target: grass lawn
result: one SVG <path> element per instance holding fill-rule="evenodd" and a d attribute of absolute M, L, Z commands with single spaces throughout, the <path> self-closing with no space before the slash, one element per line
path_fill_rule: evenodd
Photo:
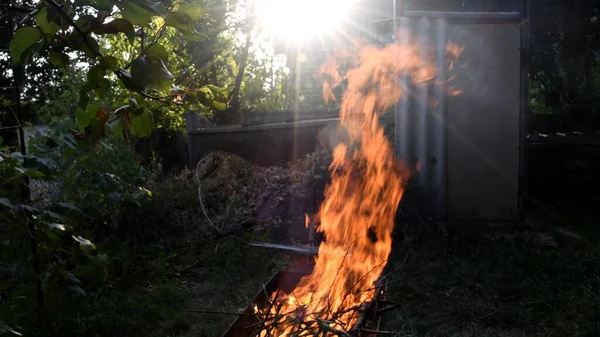
<path fill-rule="evenodd" d="M 446 229 L 447 235 L 433 234 L 423 236 L 410 247 L 399 243 L 394 253 L 398 258 L 388 267 L 393 270 L 397 264 L 406 259 L 404 266 L 389 281 L 388 297 L 401 304 L 398 310 L 389 313 L 385 318 L 386 330 L 397 332 L 399 336 L 600 336 L 600 252 L 599 231 L 590 219 L 560 219 L 561 226 L 575 227 L 581 238 L 554 226 L 557 222 L 533 218 L 529 221 L 513 228 L 493 229 L 485 225 L 468 227 L 458 226 Z"/>
<path fill-rule="evenodd" d="M 402 262 L 402 267 L 389 277 L 388 295 L 390 299 L 401 304 L 397 309 L 385 314 L 382 329 L 395 332 L 400 336 L 600 336 L 600 246 L 598 242 L 599 230 L 593 227 L 594 222 L 576 219 L 575 231 L 582 238 L 553 226 L 553 222 L 532 219 L 524 224 L 501 228 L 485 226 L 454 226 L 439 230 L 421 230 L 412 239 L 397 241 L 388 270 L 394 270 Z M 282 252 L 244 245 L 249 238 L 230 238 L 221 241 L 208 242 L 180 257 L 170 267 L 167 278 L 180 302 L 169 304 L 173 310 L 168 311 L 174 318 L 165 320 L 165 326 L 172 336 L 219 336 L 236 317 L 228 315 L 203 313 L 209 311 L 234 313 L 242 309 L 276 271 L 285 267 L 288 258 Z M 165 289 L 155 288 L 157 300 Z"/>

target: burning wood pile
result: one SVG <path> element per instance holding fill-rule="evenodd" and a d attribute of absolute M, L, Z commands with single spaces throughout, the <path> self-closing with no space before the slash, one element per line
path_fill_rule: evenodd
<path fill-rule="evenodd" d="M 392 148 L 378 122 L 377 114 L 387 110 L 403 96 L 409 94 L 398 78 L 405 75 L 416 85 L 435 83 L 437 70 L 432 62 L 422 56 L 420 48 L 410 45 L 394 44 L 381 49 L 370 46 L 360 46 L 359 52 L 352 50 L 338 52 L 321 69 L 324 78 L 323 94 L 326 100 L 336 99 L 332 90 L 344 84 L 345 90 L 342 98 L 340 115 L 342 124 L 348 131 L 349 141 L 335 149 L 330 170 L 332 180 L 325 190 L 325 198 L 313 223 L 317 223 L 317 231 L 324 233 L 325 241 L 321 243 L 312 273 L 303 277 L 291 291 L 274 290 L 262 304 L 254 303 L 252 313 L 259 321 L 245 328 L 252 329 L 251 336 L 337 336 L 341 337 L 378 335 L 386 332 L 376 331 L 378 319 L 382 311 L 389 310 L 384 297 L 385 279 L 380 277 L 391 251 L 395 211 L 403 193 L 405 184 L 410 174 L 405 166 L 394 159 Z M 459 49 L 449 45 L 448 53 L 453 54 Z"/>
<path fill-rule="evenodd" d="M 263 309 L 255 308 L 255 313 L 258 323 L 252 324 L 255 329 L 252 336 L 279 336 L 283 335 L 298 336 L 326 336 L 332 334 L 341 337 L 349 337 L 378 335 L 387 334 L 392 335 L 393 333 L 379 330 L 380 317 L 382 313 L 397 307 L 396 303 L 385 300 L 385 281 L 381 280 L 371 290 L 375 291 L 375 298 L 361 305 L 330 313 L 326 320 L 318 317 L 323 313 L 310 313 L 306 311 L 307 306 L 299 305 L 293 301 L 287 301 L 268 300 L 268 306 Z M 348 317 L 356 317 L 356 320 L 348 320 Z M 285 307 L 291 307 L 290 311 L 286 311 Z M 278 297 L 278 291 L 274 297 Z M 329 310 L 325 307 L 324 311 Z"/>

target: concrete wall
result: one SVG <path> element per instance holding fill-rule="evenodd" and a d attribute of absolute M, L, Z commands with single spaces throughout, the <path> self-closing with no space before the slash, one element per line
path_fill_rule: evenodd
<path fill-rule="evenodd" d="M 323 119 L 290 123 L 277 123 L 249 126 L 232 126 L 210 127 L 188 131 L 189 167 L 195 167 L 201 158 L 214 151 L 223 151 L 233 153 L 259 165 L 268 166 L 279 164 L 283 162 L 297 160 L 314 151 L 318 143 L 318 135 L 327 125 L 334 125 L 338 123 L 338 119 Z"/>

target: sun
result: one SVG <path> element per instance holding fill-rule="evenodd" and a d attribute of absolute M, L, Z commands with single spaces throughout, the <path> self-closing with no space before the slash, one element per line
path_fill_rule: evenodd
<path fill-rule="evenodd" d="M 357 0 L 257 0 L 256 7 L 259 23 L 269 35 L 293 41 L 301 41 L 334 33 L 347 19 L 353 3 Z"/>

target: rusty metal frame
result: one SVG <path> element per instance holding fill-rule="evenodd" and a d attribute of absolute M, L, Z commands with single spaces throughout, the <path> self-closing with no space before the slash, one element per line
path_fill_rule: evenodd
<path fill-rule="evenodd" d="M 247 326 L 255 326 L 261 322 L 254 316 L 254 304 L 261 306 L 267 306 L 269 302 L 267 296 L 272 294 L 278 290 L 289 292 L 299 283 L 302 277 L 310 275 L 315 265 L 311 264 L 279 271 L 275 273 L 253 299 L 242 312 L 229 326 L 221 337 L 249 337 L 254 334 Z M 381 288 L 382 296 L 381 300 L 386 300 L 387 292 L 387 282 L 380 278 L 379 281 L 385 282 Z M 381 315 L 373 322 L 378 330 L 382 322 Z M 287 281 L 286 288 L 290 286 L 290 289 L 279 289 L 280 285 Z M 265 294 L 266 290 L 270 294 Z"/>

